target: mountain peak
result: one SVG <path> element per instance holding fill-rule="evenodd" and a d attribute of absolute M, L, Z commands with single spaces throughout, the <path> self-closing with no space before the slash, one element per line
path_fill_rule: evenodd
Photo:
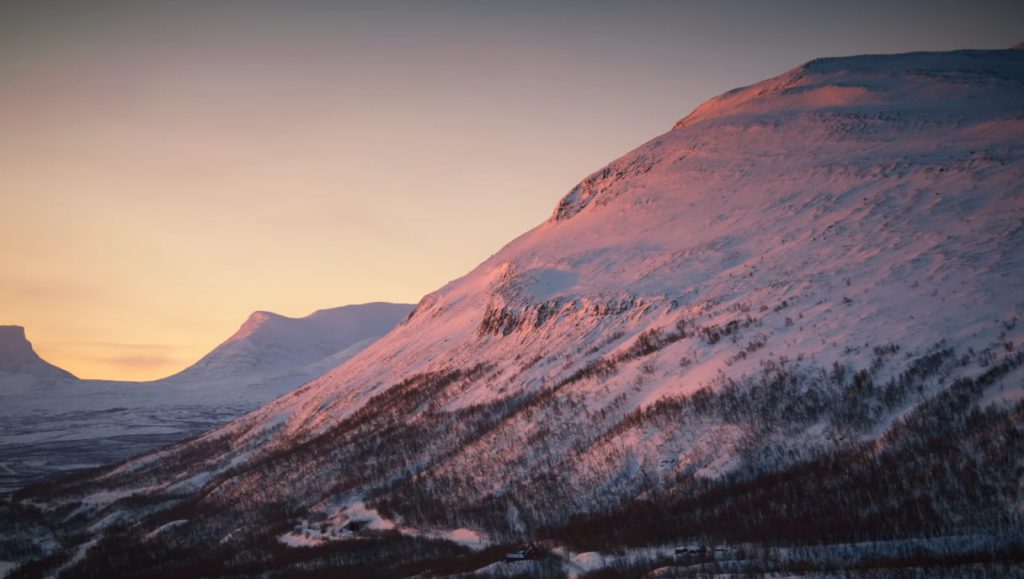
<path fill-rule="evenodd" d="M 368 323 L 372 326 L 379 325 L 373 320 L 384 319 L 390 320 L 395 312 L 407 312 L 411 306 L 404 304 L 396 304 L 384 302 L 370 302 L 370 303 L 319 309 L 303 317 L 292 317 L 264 310 L 254 311 L 232 336 L 224 344 L 254 338 L 262 334 L 298 331 L 303 328 L 299 333 L 306 334 L 315 329 L 315 333 L 335 333 L 352 324 L 364 324 Z M 382 330 L 390 327 L 389 323 L 380 326 Z"/>
<path fill-rule="evenodd" d="M 296 369 L 319 363 L 351 347 L 383 335 L 407 315 L 412 306 L 404 304 L 371 303 L 318 310 L 304 317 L 290 317 L 264 310 L 254 311 L 233 335 L 193 365 L 168 379 L 181 379 L 197 380 L 201 377 L 239 380 L 254 373 L 264 376 L 274 367 L 285 369 L 297 377 Z M 328 369 L 317 366 L 316 373 Z"/>
<path fill-rule="evenodd" d="M 232 336 L 228 339 L 226 343 L 247 338 L 253 334 L 271 320 L 281 319 L 284 317 L 272 312 L 259 310 L 250 314 L 246 320 Z"/>

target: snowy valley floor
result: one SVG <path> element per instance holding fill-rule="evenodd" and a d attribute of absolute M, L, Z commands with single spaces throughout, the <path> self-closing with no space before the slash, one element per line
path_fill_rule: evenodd
<path fill-rule="evenodd" d="M 130 457 L 188 438 L 219 426 L 250 408 L 221 407 L 188 405 L 163 407 L 114 407 L 106 409 L 49 413 L 41 411 L 0 415 L 0 493 L 11 492 L 28 484 L 64 474 L 118 462 Z"/>

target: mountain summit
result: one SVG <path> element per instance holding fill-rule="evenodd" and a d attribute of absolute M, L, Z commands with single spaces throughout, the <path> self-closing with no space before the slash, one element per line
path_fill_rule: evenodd
<path fill-rule="evenodd" d="M 808 544 L 970 535 L 991 546 L 1023 528 L 1019 511 L 1024 432 L 1020 317 L 1024 310 L 1024 52 L 1003 49 L 823 59 L 708 101 L 668 131 L 586 178 L 559 201 L 550 219 L 516 239 L 472 271 L 422 299 L 407 321 L 336 369 L 218 431 L 94 475 L 22 493 L 59 513 L 73 508 L 80 525 L 107 538 L 81 546 L 77 557 L 92 572 L 117 573 L 127 548 L 164 573 L 194 574 L 215 560 L 218 572 L 357 570 L 374 560 L 385 575 L 436 569 L 433 556 L 469 557 L 461 546 L 438 546 L 437 538 L 481 544 L 543 539 L 558 547 L 585 550 L 690 540 Z M 83 539 L 69 529 L 67 557 Z"/>

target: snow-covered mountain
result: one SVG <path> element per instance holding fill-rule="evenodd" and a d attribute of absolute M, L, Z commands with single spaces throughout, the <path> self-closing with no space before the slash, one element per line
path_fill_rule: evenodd
<path fill-rule="evenodd" d="M 142 549 L 150 567 L 195 574 L 216 562 L 218 572 L 334 568 L 386 561 L 396 573 L 434 557 L 466 554 L 453 546 L 395 555 L 393 541 L 432 538 L 491 542 L 543 537 L 574 548 L 701 536 L 722 540 L 856 540 L 976 532 L 1020 528 L 1024 379 L 1020 318 L 1024 307 L 1024 51 L 1004 50 L 817 59 L 775 78 L 713 98 L 661 135 L 592 174 L 563 197 L 548 220 L 516 239 L 478 267 L 423 299 L 408 320 L 344 364 L 262 408 L 204 436 L 92 475 L 22 493 L 54 513 L 69 512 L 105 540 L 77 547 L 80 535 L 67 535 L 65 557 L 116 573 L 119 550 Z M 364 525 L 393 534 L 366 534 L 359 548 L 348 541 Z M 312 545 L 321 549 L 280 555 L 279 545 Z"/>
<path fill-rule="evenodd" d="M 6 389 L 29 386 L 39 382 L 56 382 L 76 379 L 72 374 L 45 361 L 35 352 L 31 344 L 27 339 L 23 327 L 14 325 L 0 326 L 0 388 Z"/>
<path fill-rule="evenodd" d="M 231 337 L 190 367 L 170 377 L 157 381 L 160 388 L 189 384 L 247 384 L 252 388 L 269 390 L 273 397 L 283 394 L 339 365 L 393 328 L 411 312 L 413 305 L 378 302 L 320 310 L 302 318 L 292 318 L 265 311 L 254 312 Z"/>
<path fill-rule="evenodd" d="M 70 374 L 41 360 L 32 350 L 19 326 L 0 326 L 0 490 L 10 490 L 60 472 L 111 463 L 202 432 L 241 415 L 317 377 L 355 355 L 404 319 L 414 306 L 379 302 L 320 310 L 303 318 L 291 318 L 268 312 L 254 312 L 234 335 L 190 367 L 165 379 L 144 383 L 76 379 Z"/>

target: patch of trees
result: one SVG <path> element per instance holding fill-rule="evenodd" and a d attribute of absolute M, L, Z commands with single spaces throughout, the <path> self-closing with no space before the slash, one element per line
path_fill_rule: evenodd
<path fill-rule="evenodd" d="M 44 555 L 38 544 L 41 539 L 45 539 L 51 535 L 46 523 L 45 515 L 34 505 L 15 502 L 1 501 L 0 506 L 0 560 L 13 561 L 24 560 Z"/>
<path fill-rule="evenodd" d="M 916 408 L 892 428 L 880 444 L 873 442 L 853 443 L 822 456 L 769 473 L 755 474 L 737 472 L 713 481 L 698 479 L 649 497 L 633 501 L 611 513 L 578 515 L 566 524 L 545 529 L 539 536 L 563 541 L 580 550 L 605 549 L 625 545 L 663 544 L 684 537 L 703 537 L 717 542 L 802 543 L 856 541 L 978 533 L 994 535 L 1024 537 L 1024 520 L 1015 507 L 1023 499 L 1020 481 L 1024 475 L 1024 405 L 977 407 L 982 391 L 1024 362 L 1024 356 L 1009 357 L 976 379 L 961 379 Z"/>

